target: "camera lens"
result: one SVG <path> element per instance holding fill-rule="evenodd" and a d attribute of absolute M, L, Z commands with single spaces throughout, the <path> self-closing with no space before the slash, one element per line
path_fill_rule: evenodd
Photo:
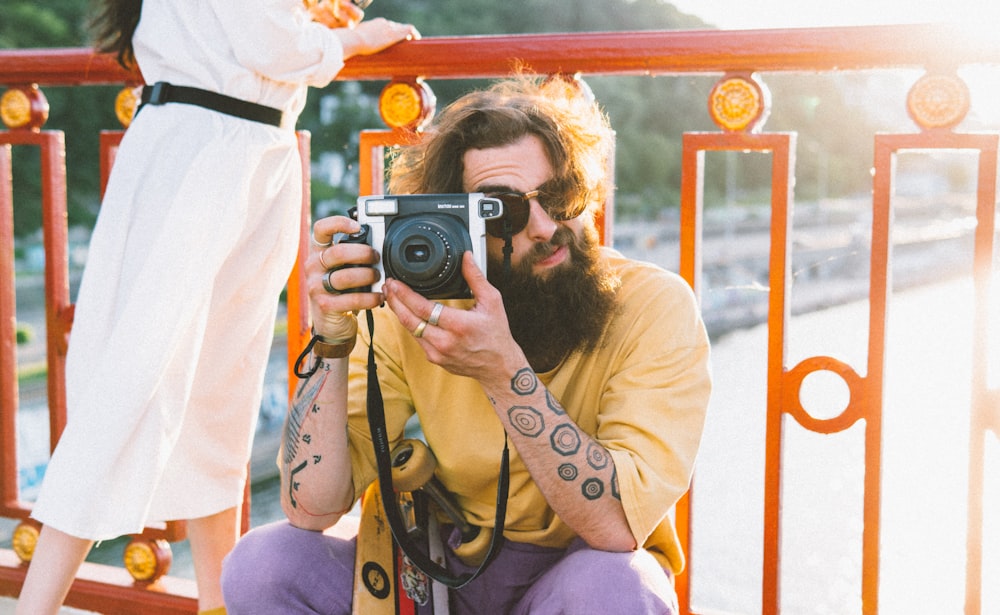
<path fill-rule="evenodd" d="M 421 263 L 429 260 L 431 250 L 429 245 L 425 244 L 413 244 L 406 247 L 406 258 L 407 262 L 416 263 Z"/>
<path fill-rule="evenodd" d="M 472 249 L 468 231 L 463 222 L 456 217 L 444 214 L 424 214 L 417 216 L 398 218 L 388 225 L 383 243 L 382 257 L 386 276 L 400 280 L 417 292 L 429 298 L 444 298 L 468 296 L 468 290 L 461 272 L 461 260 L 464 252 Z"/>

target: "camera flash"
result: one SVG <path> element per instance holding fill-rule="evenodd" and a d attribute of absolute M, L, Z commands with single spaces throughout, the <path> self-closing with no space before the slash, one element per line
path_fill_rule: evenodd
<path fill-rule="evenodd" d="M 398 212 L 397 199 L 373 199 L 365 201 L 366 213 L 369 216 L 377 216 L 396 215 Z"/>

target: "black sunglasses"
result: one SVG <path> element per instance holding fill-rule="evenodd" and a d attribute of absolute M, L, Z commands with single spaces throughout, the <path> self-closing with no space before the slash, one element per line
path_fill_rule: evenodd
<path fill-rule="evenodd" d="M 486 230 L 489 235 L 499 238 L 505 238 L 505 233 L 512 236 L 522 231 L 527 224 L 530 214 L 530 200 L 536 198 L 549 217 L 557 221 L 565 221 L 573 219 L 581 215 L 586 210 L 586 201 L 580 200 L 572 209 L 565 209 L 564 205 L 556 203 L 557 199 L 555 194 L 538 189 L 526 193 L 518 192 L 486 192 L 486 196 L 500 200 L 503 205 L 503 215 L 499 218 L 486 221 Z"/>

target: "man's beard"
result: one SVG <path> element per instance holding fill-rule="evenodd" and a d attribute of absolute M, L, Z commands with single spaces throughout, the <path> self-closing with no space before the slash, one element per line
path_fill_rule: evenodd
<path fill-rule="evenodd" d="M 550 371 L 574 350 L 590 351 L 596 348 L 607 324 L 616 309 L 616 294 L 621 282 L 601 257 L 596 232 L 589 228 L 580 238 L 567 227 L 560 227 L 549 242 L 535 244 L 516 267 L 512 266 L 509 278 L 505 276 L 502 260 L 488 262 L 488 279 L 501 291 L 511 332 L 536 372 Z M 532 273 L 533 264 L 551 255 L 556 248 L 565 244 L 571 252 L 570 260 L 539 276 Z"/>

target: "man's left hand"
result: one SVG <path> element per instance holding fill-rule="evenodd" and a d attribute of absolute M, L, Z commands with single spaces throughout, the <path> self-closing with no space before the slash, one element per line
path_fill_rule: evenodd
<path fill-rule="evenodd" d="M 463 275 L 475 299 L 475 304 L 469 309 L 446 307 L 440 310 L 436 324 L 430 324 L 436 303 L 420 295 L 398 280 L 386 280 L 383 289 L 388 304 L 404 327 L 415 335 L 430 361 L 457 375 L 472 377 L 485 384 L 492 379 L 509 380 L 511 374 L 526 364 L 524 354 L 511 335 L 501 295 L 489 282 L 477 265 L 471 251 L 463 255 L 462 269 Z"/>

